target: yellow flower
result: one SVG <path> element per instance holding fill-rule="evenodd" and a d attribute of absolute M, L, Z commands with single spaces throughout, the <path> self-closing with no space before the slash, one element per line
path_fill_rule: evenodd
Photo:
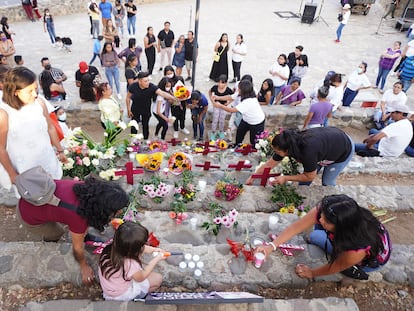
<path fill-rule="evenodd" d="M 294 213 L 295 211 L 295 206 L 293 205 L 289 205 L 287 208 L 289 213 Z"/>
<path fill-rule="evenodd" d="M 282 213 L 288 213 L 288 209 L 285 207 L 281 208 L 280 208 L 279 212 Z"/>

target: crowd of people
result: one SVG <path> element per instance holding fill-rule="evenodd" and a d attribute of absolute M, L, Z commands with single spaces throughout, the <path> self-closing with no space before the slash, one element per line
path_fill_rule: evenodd
<path fill-rule="evenodd" d="M 112 2 L 91 0 L 87 7 L 90 20 L 90 34 L 93 39 L 93 56 L 89 63 L 80 61 L 75 76 L 81 101 L 97 102 L 101 113 L 100 122 L 104 128 L 107 121 L 117 124 L 124 118 L 120 81 L 120 67 L 123 62 L 127 89 L 125 100 L 125 115 L 141 124 L 144 140 L 154 137 L 165 140 L 170 126 L 173 130 L 172 136 L 177 139 L 180 131 L 185 135 L 191 134 L 186 127 L 186 110 L 190 110 L 194 139 L 199 141 L 227 139 L 235 146 L 241 145 L 249 131 L 248 142 L 254 146 L 258 135 L 265 130 L 266 118 L 263 107 L 275 105 L 298 106 L 307 98 L 300 85 L 310 65 L 303 46 L 297 45 L 292 53 L 279 55 L 268 71 L 269 77 L 263 81 L 259 91 L 255 89 L 252 75 L 242 73 L 242 63 L 247 53 L 247 46 L 242 33 L 236 36 L 234 45 L 230 43 L 227 33 L 222 33 L 214 47 L 214 54 L 209 79 L 215 83 L 205 95 L 199 90 L 193 90 L 188 98 L 179 100 L 174 95 L 174 87 L 192 79 L 192 64 L 198 53 L 193 31 L 176 37 L 169 21 L 165 21 L 157 36 L 152 26 L 148 26 L 143 42 L 143 48 L 135 41 L 137 8 L 133 0 Z M 329 71 L 308 96 L 312 103 L 301 129 L 287 129 L 275 136 L 272 142 L 273 155 L 256 173 L 275 167 L 287 156 L 303 164 L 303 173 L 275 178 L 273 184 L 283 184 L 289 181 L 297 182 L 301 185 L 310 185 L 322 169 L 322 186 L 335 186 L 337 178 L 356 153 L 362 156 L 398 157 L 405 151 L 407 155 L 414 156 L 413 121 L 409 119 L 406 93 L 414 78 L 414 39 L 401 51 L 401 42 L 396 42 L 380 56 L 376 83 L 373 87 L 366 74 L 368 64 L 362 61 L 342 84 L 342 73 Z M 44 98 L 37 93 L 37 79 L 35 73 L 23 65 L 22 57 L 14 54 L 13 37 L 14 33 L 3 16 L 0 37 L 0 88 L 3 92 L 0 107 L 0 173 L 2 186 L 11 186 L 18 175 L 33 166 L 40 165 L 58 181 L 62 177 L 60 162 L 66 161 L 61 141 L 49 114 L 55 114 L 64 132 L 67 131 L 65 111 L 57 104 L 67 96 L 63 83 L 68 78 L 63 71 L 52 66 L 47 56 L 40 59 L 43 69 L 38 78 Z M 316 226 L 309 238 L 310 243 L 318 245 L 332 255 L 330 263 L 315 269 L 299 264 L 295 270 L 299 277 L 307 278 L 339 272 L 354 277 L 378 269 L 388 261 L 391 249 L 386 228 L 351 198 L 339 195 L 326 197 L 303 218 L 285 230 L 268 245 L 257 248 L 268 255 L 280 245 L 311 225 Z M 74 255 L 80 266 L 83 283 L 91 284 L 96 275 L 86 261 L 83 244 L 88 226 L 101 230 L 128 202 L 129 198 L 121 188 L 91 177 L 84 182 L 64 180 L 57 182 L 56 195 L 75 206 L 75 210 L 59 209 L 47 204 L 48 211 L 40 218 L 35 218 L 36 208 L 21 198 L 16 213 L 26 228 L 42 236 L 45 241 L 58 241 L 65 231 L 58 223 L 67 224 L 71 235 Z M 113 243 L 106 247 L 99 261 L 99 276 L 105 299 L 126 300 L 141 298 L 161 285 L 162 276 L 152 271 L 158 262 L 164 258 L 162 249 L 147 246 L 148 230 L 141 225 L 127 222 L 117 229 Z M 328 126 L 328 119 L 343 106 L 350 106 L 361 89 L 377 88 L 382 98 L 373 120 L 376 127 L 362 143 L 356 144 L 343 130 Z M 43 20 L 44 31 L 48 32 L 52 46 L 60 40 L 55 34 L 54 19 L 47 7 L 38 18 Z M 337 43 L 350 16 L 350 5 L 345 3 L 337 33 Z M 396 69 L 399 79 L 389 91 L 385 89 L 387 78 L 398 59 L 401 59 Z M 158 52 L 160 59 L 160 80 L 156 83 L 151 82 Z M 212 106 L 212 121 L 207 138 L 204 124 L 209 105 Z M 142 254 L 159 252 L 144 269 L 141 259 Z M 29 6 L 37 9 L 37 2 L 22 0 L 22 4 L 31 21 Z M 150 116 L 155 116 L 158 122 L 152 137 L 149 125 Z M 98 68 L 92 65 L 98 57 L 107 81 L 103 80 Z M 128 33 L 128 47 L 121 50 L 120 41 Z M 234 79 L 229 80 L 229 59 L 230 53 Z M 147 69 L 141 63 L 142 51 L 146 53 Z M 252 184 L 252 177 L 245 184 Z M 96 217 L 88 209 L 101 216 Z M 131 128 L 133 135 L 138 130 Z"/>

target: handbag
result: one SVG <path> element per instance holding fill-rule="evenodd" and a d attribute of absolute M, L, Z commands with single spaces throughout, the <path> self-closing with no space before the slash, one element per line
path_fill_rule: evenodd
<path fill-rule="evenodd" d="M 337 19 L 340 23 L 341 22 L 343 21 L 343 14 L 341 13 L 339 13 Z"/>
<path fill-rule="evenodd" d="M 216 52 L 213 57 L 213 61 L 215 62 L 219 62 L 220 60 L 220 58 L 223 52 L 224 52 L 224 48 L 220 51 L 222 52 Z"/>

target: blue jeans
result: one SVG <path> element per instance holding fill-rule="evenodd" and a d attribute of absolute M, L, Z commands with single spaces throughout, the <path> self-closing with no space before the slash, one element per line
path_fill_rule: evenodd
<path fill-rule="evenodd" d="M 55 39 L 56 37 L 55 30 L 53 24 L 48 24 L 47 26 L 47 30 L 51 41 L 53 45 L 56 41 Z"/>
<path fill-rule="evenodd" d="M 329 165 L 323 167 L 322 179 L 322 185 L 325 186 L 335 186 L 336 184 L 336 179 L 343 170 L 352 159 L 354 152 L 355 148 L 355 144 L 349 136 L 349 139 L 351 143 L 351 150 L 347 158 L 342 162 L 337 163 L 333 163 Z M 299 182 L 299 185 L 309 185 L 313 182 Z M 320 173 L 319 172 L 322 168 L 322 166 L 318 166 L 317 172 Z"/>
<path fill-rule="evenodd" d="M 358 91 L 353 91 L 348 88 L 346 88 L 343 95 L 343 106 L 350 106 L 353 100 L 354 100 L 358 93 Z"/>
<path fill-rule="evenodd" d="M 102 63 L 101 58 L 99 53 L 94 53 L 92 58 L 89 63 L 89 65 L 93 65 L 91 64 L 95 61 L 96 57 L 98 57 L 100 61 L 100 62 L 102 66 Z"/>
<path fill-rule="evenodd" d="M 413 157 L 414 157 L 414 147 L 408 146 L 405 150 L 405 152 L 408 156 Z"/>
<path fill-rule="evenodd" d="M 333 250 L 332 244 L 330 240 L 328 238 L 327 233 L 320 224 L 316 224 L 313 231 L 310 234 L 310 243 L 317 246 L 326 251 L 326 253 L 331 254 Z M 375 268 L 374 268 L 366 266 L 359 266 L 362 270 L 366 272 L 370 272 L 375 271 L 381 268 L 382 267 L 381 265 Z"/>
<path fill-rule="evenodd" d="M 274 98 L 276 98 L 278 94 L 279 94 L 281 89 L 285 84 L 278 86 L 274 86 Z"/>
<path fill-rule="evenodd" d="M 340 40 L 342 33 L 342 31 L 345 26 L 345 24 L 341 23 L 340 22 L 336 32 L 337 36 L 337 40 Z"/>
<path fill-rule="evenodd" d="M 378 87 L 381 81 L 380 89 L 383 90 L 385 85 L 386 79 L 388 75 L 391 70 L 392 69 L 385 69 L 381 67 L 379 67 L 379 70 L 378 75 L 376 81 L 376 86 Z"/>
<path fill-rule="evenodd" d="M 410 87 L 412 83 L 411 80 L 402 80 L 402 78 L 400 81 L 403 85 L 403 91 L 406 92 L 407 92 L 407 91 Z"/>
<path fill-rule="evenodd" d="M 136 15 L 132 15 L 134 16 L 127 18 L 127 24 L 128 34 L 130 35 L 132 35 L 130 34 L 135 35 L 136 18 Z"/>
<path fill-rule="evenodd" d="M 110 86 L 113 90 L 113 84 L 115 79 L 115 82 L 117 94 L 120 94 L 120 87 L 119 70 L 117 66 L 112 66 L 114 67 L 105 67 L 105 74 Z"/>
<path fill-rule="evenodd" d="M 200 136 L 198 136 L 199 138 L 204 139 L 204 120 L 206 116 L 206 114 L 204 114 L 202 118 L 200 123 L 197 124 L 197 120 L 199 116 L 198 114 L 192 114 L 192 118 L 193 124 L 192 122 L 194 136 L 195 140 L 197 137 L 197 133 L 199 128 L 199 132 Z"/>
<path fill-rule="evenodd" d="M 359 143 L 355 144 L 355 152 L 359 152 L 359 151 L 367 149 L 367 145 L 364 143 Z M 374 135 L 381 131 L 378 130 L 376 129 L 370 129 L 369 131 L 369 135 Z M 374 149 L 376 149 L 378 150 L 379 141 L 373 145 Z"/>

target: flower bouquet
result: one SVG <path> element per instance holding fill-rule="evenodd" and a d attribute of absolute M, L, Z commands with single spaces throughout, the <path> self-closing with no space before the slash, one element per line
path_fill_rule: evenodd
<path fill-rule="evenodd" d="M 232 178 L 224 178 L 224 179 L 217 182 L 216 184 L 215 193 L 215 197 L 224 199 L 227 201 L 231 201 L 238 197 L 243 191 L 243 184 L 237 181 L 236 179 Z"/>
<path fill-rule="evenodd" d="M 276 204 L 279 211 L 284 212 L 295 213 L 295 208 L 301 206 L 305 197 L 298 194 L 295 187 L 287 184 L 283 184 L 281 185 L 275 185 L 272 190 L 271 201 Z"/>
<path fill-rule="evenodd" d="M 186 214 L 187 208 L 186 203 L 193 201 L 197 192 L 197 188 L 193 185 L 193 175 L 191 171 L 184 171 L 181 182 L 176 182 L 174 190 L 174 200 L 171 204 L 172 210 L 169 214 L 170 218 L 175 220 L 176 224 L 180 224 L 189 217 L 187 213 Z"/>
<path fill-rule="evenodd" d="M 184 85 L 181 81 L 179 81 L 174 85 L 173 89 L 173 93 L 174 97 L 175 97 L 181 101 L 183 101 L 189 99 L 191 96 L 191 92 L 189 88 Z"/>
<path fill-rule="evenodd" d="M 192 161 L 191 156 L 188 155 L 182 152 L 177 152 L 170 156 L 170 157 L 168 161 L 168 167 L 171 173 L 175 175 L 178 175 L 186 171 L 191 171 L 192 167 Z"/>
<path fill-rule="evenodd" d="M 221 150 L 226 150 L 228 147 L 228 143 L 223 139 L 219 139 L 215 141 L 212 141 L 211 140 L 210 145 L 216 147 Z"/>
<path fill-rule="evenodd" d="M 151 178 L 145 180 L 141 180 L 138 187 L 138 191 L 140 195 L 143 195 L 152 199 L 155 203 L 159 203 L 163 202 L 164 198 L 170 193 L 172 189 L 172 185 L 167 185 L 160 177 L 156 176 L 152 176 Z"/>
<path fill-rule="evenodd" d="M 255 149 L 257 149 L 260 153 L 260 155 L 262 159 L 262 161 L 266 161 L 268 157 L 272 156 L 273 155 L 272 142 L 273 138 L 281 133 L 282 129 L 278 129 L 280 130 L 275 130 L 271 132 L 267 130 L 263 131 L 260 135 L 256 135 L 256 140 Z"/>
<path fill-rule="evenodd" d="M 282 174 L 287 175 L 291 175 L 291 176 L 300 174 L 300 173 L 302 170 L 302 165 L 295 160 L 294 158 L 288 157 L 284 157 L 282 161 L 281 162 Z"/>
<path fill-rule="evenodd" d="M 146 170 L 152 172 L 158 171 L 160 168 L 163 158 L 163 153 L 161 152 L 154 152 L 156 153 L 148 154 L 138 154 L 137 153 L 136 158 L 139 164 L 140 165 Z"/>
<path fill-rule="evenodd" d="M 302 204 L 296 207 L 292 204 L 284 207 L 281 207 L 279 210 L 280 213 L 289 213 L 297 215 L 297 216 L 301 217 L 305 216 L 310 209 L 310 207 L 309 206 L 305 206 Z"/>
<path fill-rule="evenodd" d="M 226 228 L 237 227 L 238 224 L 237 219 L 238 213 L 236 209 L 232 209 L 230 212 L 226 212 L 223 207 L 219 204 L 214 202 L 209 203 L 210 214 L 209 221 L 204 222 L 201 227 L 206 229 L 208 231 L 212 231 L 214 235 L 218 235 L 220 229 L 223 224 Z"/>
<path fill-rule="evenodd" d="M 168 146 L 167 142 L 160 140 L 156 140 L 154 141 L 150 141 L 148 144 L 148 149 L 153 152 L 164 152 L 168 150 Z"/>

